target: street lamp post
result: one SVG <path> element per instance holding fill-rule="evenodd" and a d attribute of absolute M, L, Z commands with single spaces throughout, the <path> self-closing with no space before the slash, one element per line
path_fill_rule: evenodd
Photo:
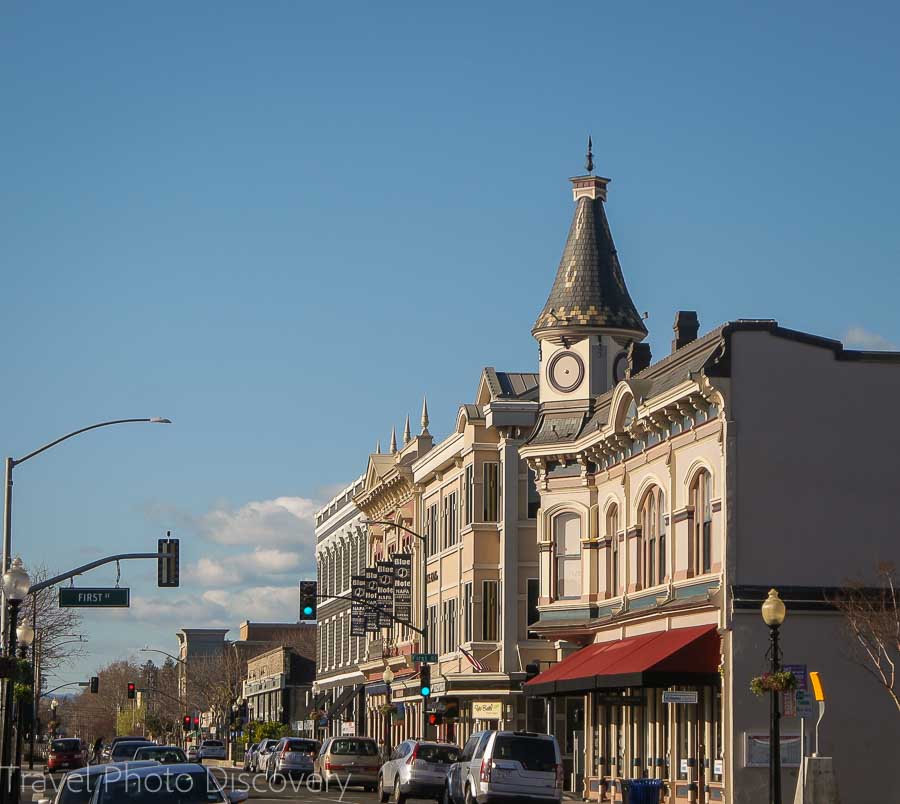
<path fill-rule="evenodd" d="M 7 636 L 7 649 L 6 654 L 10 668 L 16 668 L 16 648 L 18 615 L 21 602 L 27 595 L 31 585 L 31 579 L 17 556 L 3 576 L 0 585 L 9 608 L 9 632 Z M 16 673 L 12 672 L 11 677 L 6 679 L 4 699 L 3 726 L 2 736 L 3 740 L 0 752 L 0 798 L 3 802 L 18 801 L 18 778 L 16 773 L 11 773 L 12 713 Z"/>
<path fill-rule="evenodd" d="M 772 690 L 771 695 L 769 793 L 770 804 L 781 804 L 781 764 L 779 692 Z M 786 607 L 774 588 L 769 591 L 768 596 L 761 609 L 762 618 L 770 630 L 770 648 L 771 670 L 773 674 L 780 670 L 781 662 L 781 655 L 779 643 L 779 630 L 786 616 Z"/>
<path fill-rule="evenodd" d="M 392 696 L 391 685 L 394 679 L 394 673 L 388 665 L 383 672 L 383 680 L 386 686 L 386 696 L 385 723 L 385 754 L 384 761 L 390 756 L 392 750 L 391 746 L 392 728 L 392 713 L 390 709 L 392 701 Z"/>
<path fill-rule="evenodd" d="M 22 753 L 24 733 L 26 729 L 26 714 L 28 703 L 25 699 L 16 702 L 17 717 L 14 771 L 15 777 L 15 782 L 13 790 L 13 799 L 18 802 L 20 796 L 19 776 L 22 766 Z M 16 628 L 16 638 L 19 649 L 19 658 L 23 660 L 27 658 L 28 649 L 34 641 L 35 631 L 31 625 L 24 623 Z M 34 719 L 31 723 L 32 736 L 35 726 Z M 32 685 L 32 699 L 36 691 Z"/>
<path fill-rule="evenodd" d="M 7 457 L 5 461 L 5 485 L 3 531 L 2 569 L 5 573 L 9 566 L 9 558 L 11 551 L 11 519 L 12 509 L 13 471 L 14 467 L 27 461 L 45 451 L 73 437 L 85 432 L 107 426 L 128 423 L 153 423 L 172 424 L 169 419 L 161 417 L 150 417 L 104 421 L 71 432 L 46 444 L 18 459 Z M 0 610 L 0 637 L 5 641 L 7 637 L 5 605 Z"/>

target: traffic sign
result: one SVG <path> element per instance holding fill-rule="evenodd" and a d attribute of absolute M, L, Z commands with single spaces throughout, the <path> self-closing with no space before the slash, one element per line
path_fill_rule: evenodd
<path fill-rule="evenodd" d="M 662 695 L 662 702 L 673 704 L 698 704 L 698 691 L 664 691 Z"/>
<path fill-rule="evenodd" d="M 59 607 L 130 607 L 130 588 L 86 588 L 60 587 L 59 592 Z"/>
<path fill-rule="evenodd" d="M 434 653 L 412 653 L 412 662 L 436 664 L 438 660 L 438 655 Z"/>

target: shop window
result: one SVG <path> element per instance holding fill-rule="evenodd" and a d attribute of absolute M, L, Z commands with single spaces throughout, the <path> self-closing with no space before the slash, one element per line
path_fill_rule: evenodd
<path fill-rule="evenodd" d="M 495 580 L 484 580 L 482 594 L 482 641 L 497 641 L 499 637 L 500 609 L 499 600 L 499 582 Z"/>
<path fill-rule="evenodd" d="M 432 653 L 437 653 L 437 606 L 429 606 L 427 612 L 427 640 L 428 648 L 427 652 Z"/>
<path fill-rule="evenodd" d="M 581 516 L 572 512 L 564 512 L 553 518 L 553 529 L 555 548 L 556 572 L 556 599 L 572 599 L 581 597 Z"/>
<path fill-rule="evenodd" d="M 536 578 L 529 578 L 527 581 L 527 628 L 538 621 L 540 617 L 538 609 L 538 605 L 540 590 L 540 581 Z M 536 639 L 540 637 L 532 631 L 527 631 L 526 638 L 531 639 Z"/>
<path fill-rule="evenodd" d="M 483 465 L 483 522 L 496 522 L 499 518 L 500 496 L 500 468 L 499 463 L 493 462 L 488 462 Z"/>

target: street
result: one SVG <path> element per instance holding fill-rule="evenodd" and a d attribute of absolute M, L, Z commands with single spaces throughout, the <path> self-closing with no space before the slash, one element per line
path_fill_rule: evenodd
<path fill-rule="evenodd" d="M 375 792 L 366 792 L 351 786 L 344 790 L 335 786 L 323 791 L 314 779 L 306 780 L 297 779 L 277 780 L 270 784 L 266 782 L 264 774 L 246 773 L 237 768 L 213 767 L 212 771 L 227 790 L 247 790 L 252 801 L 339 802 L 343 804 L 368 804 L 379 800 Z M 62 774 L 47 774 L 37 771 L 25 773 L 23 783 L 22 802 L 37 801 L 43 798 L 52 798 L 53 792 L 62 779 Z M 409 799 L 410 802 L 425 801 L 429 799 Z"/>

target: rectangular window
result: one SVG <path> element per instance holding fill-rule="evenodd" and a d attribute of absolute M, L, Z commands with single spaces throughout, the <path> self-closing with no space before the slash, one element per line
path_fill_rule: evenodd
<path fill-rule="evenodd" d="M 447 633 L 448 637 L 447 641 L 446 652 L 456 652 L 459 646 L 458 642 L 457 623 L 457 599 L 452 597 L 447 603 Z"/>
<path fill-rule="evenodd" d="M 487 580 L 483 582 L 482 605 L 482 641 L 497 641 L 499 637 L 500 607 L 499 602 L 499 581 Z"/>
<path fill-rule="evenodd" d="M 527 626 L 530 626 L 539 620 L 538 602 L 540 591 L 540 581 L 536 578 L 529 578 L 527 581 Z M 527 631 L 527 639 L 538 638 L 537 634 L 531 631 Z"/>
<path fill-rule="evenodd" d="M 426 652 L 435 653 L 437 652 L 438 635 L 437 630 L 437 606 L 429 606 L 427 610 L 427 618 L 426 625 L 427 629 L 426 640 Z"/>
<path fill-rule="evenodd" d="M 470 463 L 465 468 L 465 525 L 470 525 L 474 520 L 475 488 L 474 475 L 474 464 Z"/>
<path fill-rule="evenodd" d="M 431 556 L 438 554 L 438 503 L 428 506 L 426 513 L 426 534 L 428 550 L 428 555 Z"/>
<path fill-rule="evenodd" d="M 469 582 L 463 585 L 463 604 L 462 640 L 465 644 L 473 640 L 473 584 Z"/>
<path fill-rule="evenodd" d="M 537 518 L 537 513 L 540 507 L 540 495 L 537 488 L 536 481 L 536 475 L 534 471 L 529 469 L 527 476 L 527 518 L 532 519 Z"/>
<path fill-rule="evenodd" d="M 458 539 L 457 504 L 458 497 L 456 491 L 444 498 L 445 512 L 445 533 L 446 547 L 450 547 L 456 544 Z"/>
<path fill-rule="evenodd" d="M 498 522 L 500 503 L 500 484 L 499 463 L 493 462 L 483 464 L 483 522 Z"/>

